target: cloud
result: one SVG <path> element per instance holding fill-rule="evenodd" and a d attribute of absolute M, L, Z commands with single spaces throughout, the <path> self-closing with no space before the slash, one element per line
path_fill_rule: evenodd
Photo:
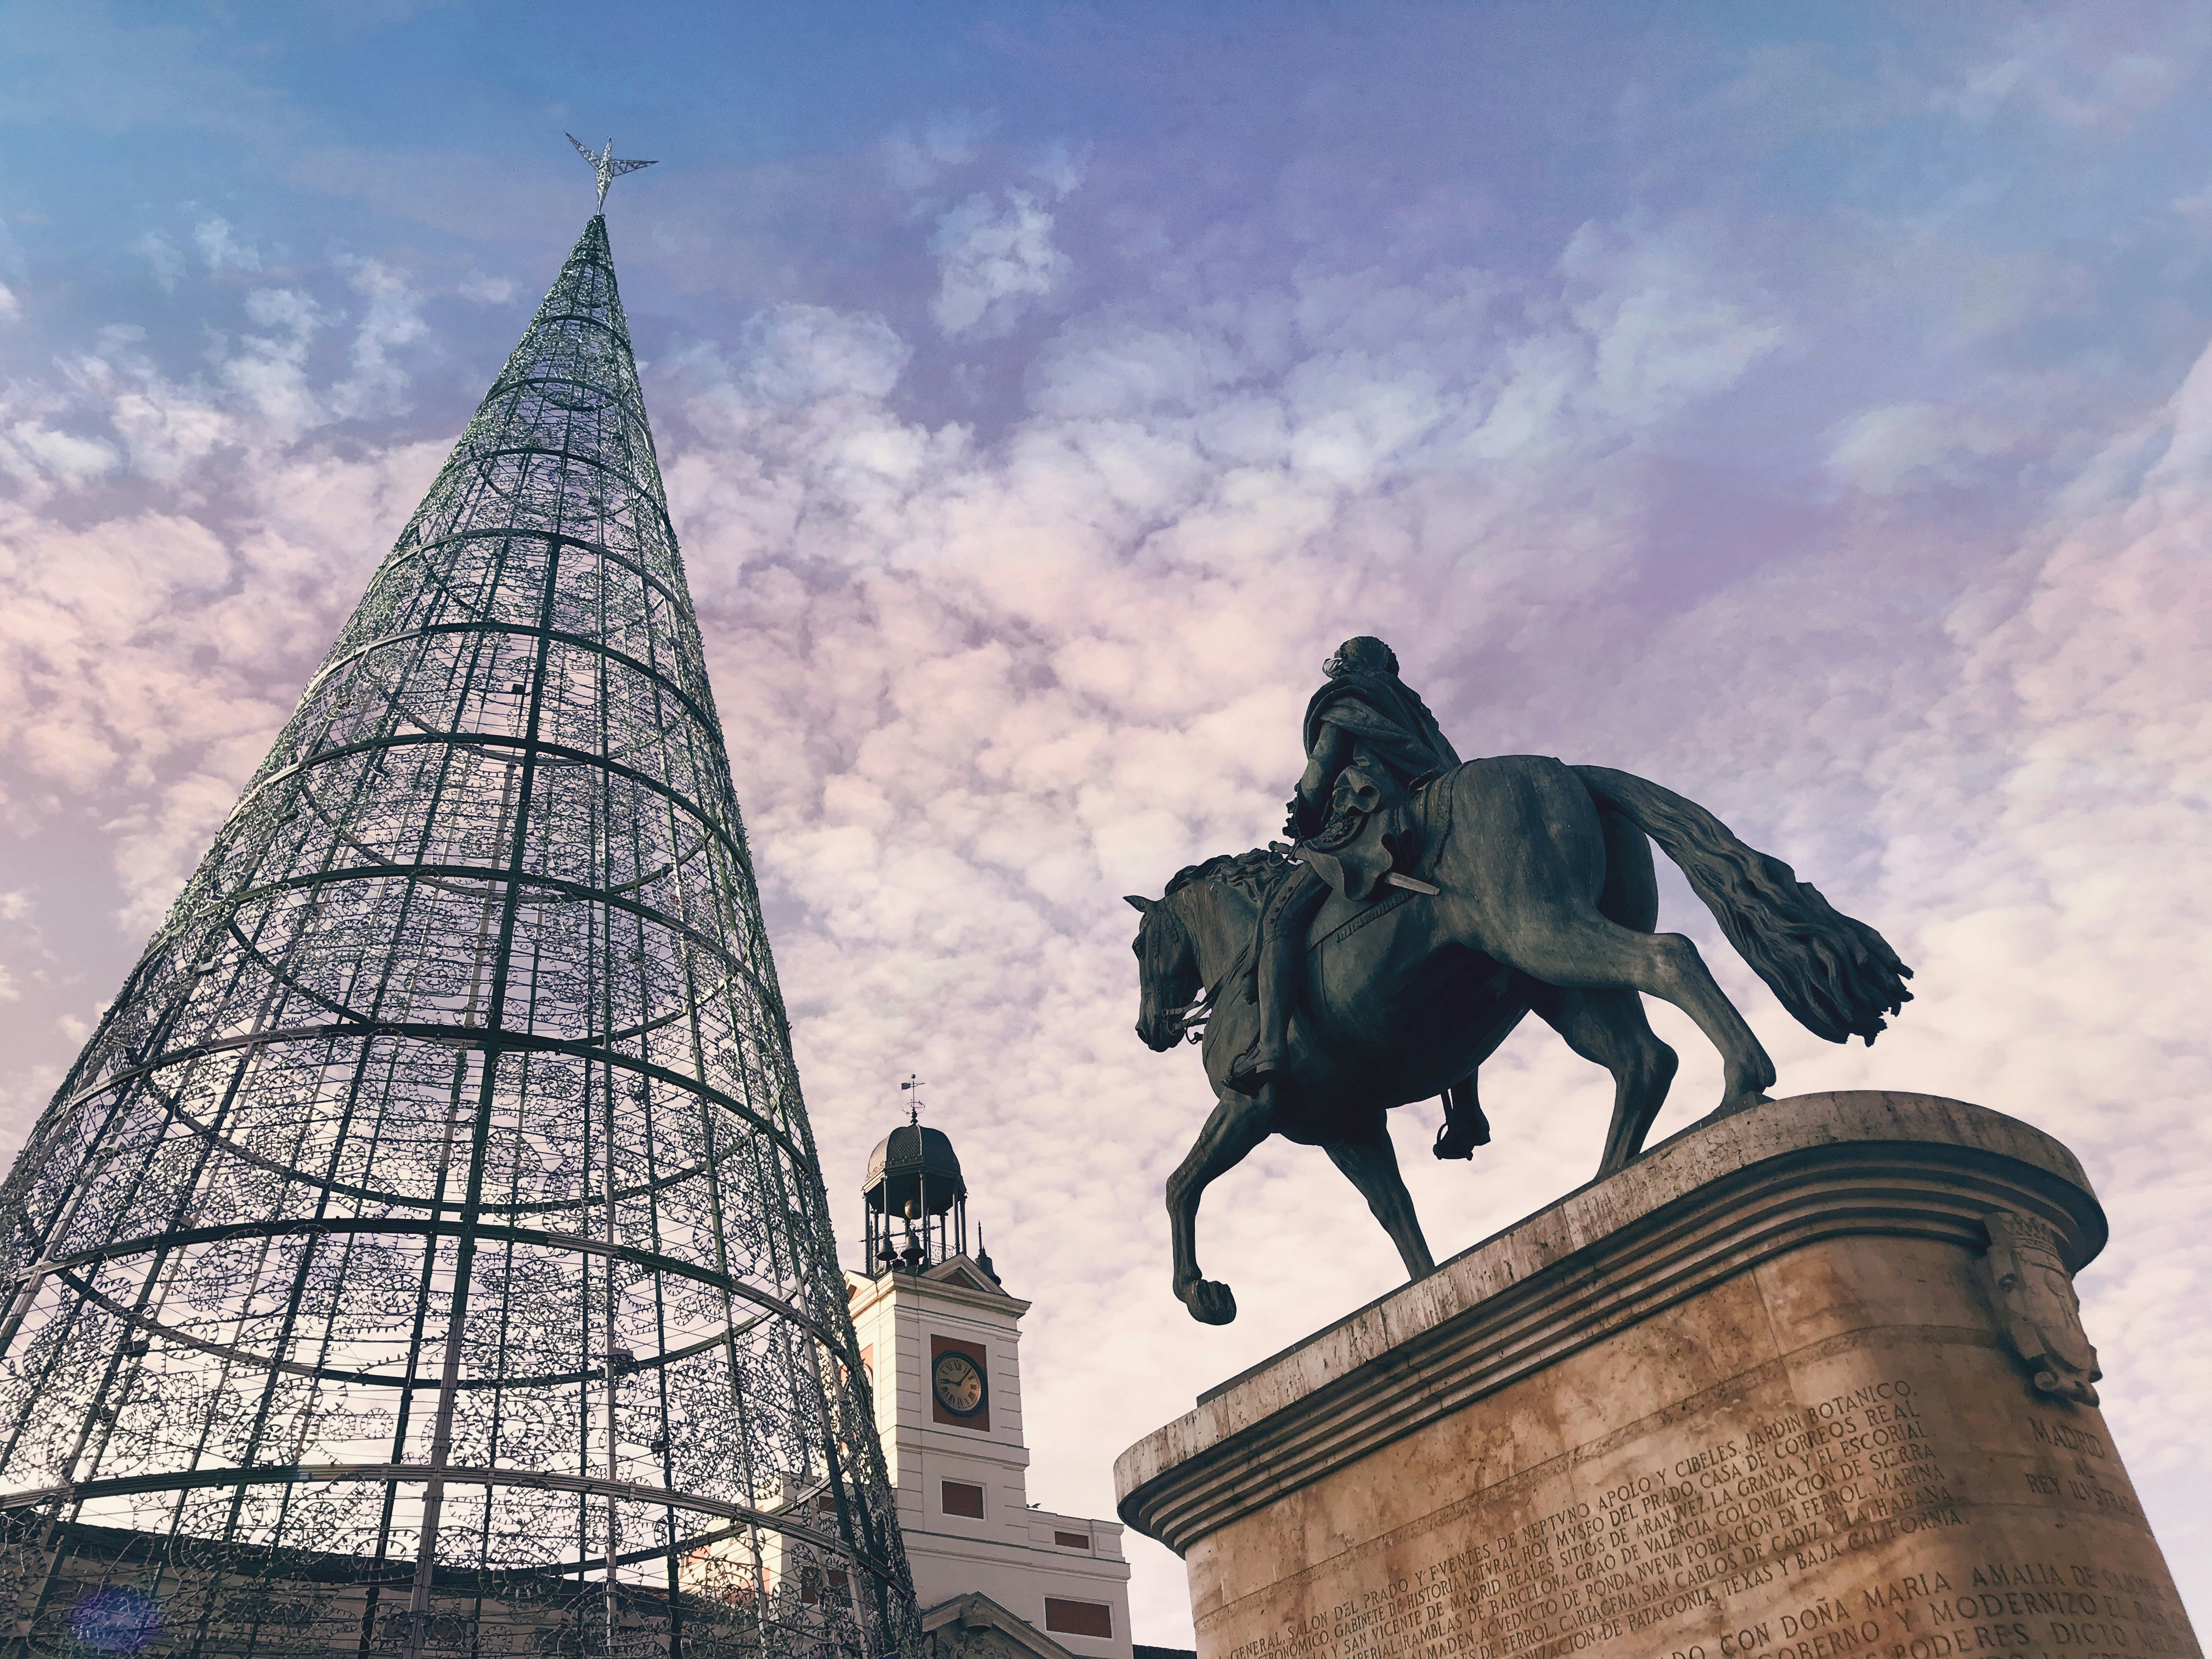
<path fill-rule="evenodd" d="M 1220 408 L 1224 389 L 1257 374 L 1230 339 L 1215 331 L 1140 323 L 1130 319 L 1085 319 L 1062 330 L 1048 343 L 1030 374 L 1030 397 L 1032 408 L 1048 416 L 1102 418 Z M 1288 438 L 1288 423 L 1277 404 L 1263 417 L 1248 406 L 1220 424 L 1218 441 L 1248 447 L 1252 457 L 1280 453 Z"/>
<path fill-rule="evenodd" d="M 2181 90 L 2212 43 L 2212 34 L 2199 18 L 2125 17 L 2092 8 L 2047 15 L 2029 14 L 2013 31 L 1998 53 L 1978 63 L 1933 95 L 1934 105 L 1977 125 L 1984 125 L 2008 107 L 2023 107 L 2072 129 L 2122 134 Z"/>
<path fill-rule="evenodd" d="M 75 489 L 114 470 L 121 461 L 116 449 L 107 442 L 49 428 L 33 421 L 17 421 L 0 433 L 0 468 L 27 482 L 52 482 L 66 489 Z"/>
<path fill-rule="evenodd" d="M 1103 1515 L 1109 1457 L 1212 1382 L 1398 1282 L 1396 1259 L 1349 1187 L 1310 1148 L 1264 1146 L 1208 1198 L 1200 1248 L 1245 1301 L 1237 1326 L 1200 1331 L 1169 1298 L 1159 1190 L 1209 1103 L 1193 1053 L 1156 1057 L 1135 1042 L 1127 891 L 1155 892 L 1177 865 L 1275 835 L 1320 658 L 1348 631 L 1382 633 L 1467 752 L 1541 752 L 1632 767 L 1700 799 L 1898 942 L 1921 997 L 1875 1050 L 1835 1050 L 1794 1028 L 1686 899 L 1673 912 L 1777 1054 L 1787 1091 L 1870 1085 L 1948 1091 L 2031 1118 L 2082 1151 L 2117 1221 L 2112 1249 L 2081 1280 L 2116 1426 L 2179 1571 L 2212 1558 L 2187 1519 L 2211 1455 L 2199 1417 L 2212 1359 L 2175 1315 L 2212 1290 L 2190 1248 L 2206 1211 L 2204 938 L 2206 391 L 2155 365 L 2202 324 L 2172 276 L 2196 256 L 2088 189 L 2156 83 L 2089 42 L 2090 90 L 2124 119 L 2045 118 L 2024 70 L 1987 101 L 1972 167 L 1932 141 L 1927 55 L 1884 58 L 1877 79 L 1824 46 L 1774 71 L 1737 125 L 1766 150 L 1695 153 L 1623 102 L 1583 182 L 1510 193 L 1516 172 L 1562 177 L 1510 117 L 1414 152 L 1266 92 L 1322 134 L 1269 155 L 1114 136 L 1100 165 L 974 124 L 910 124 L 882 159 L 904 197 L 782 182 L 738 198 L 808 224 L 767 259 L 700 222 L 622 237 L 628 292 L 720 280 L 744 313 L 684 304 L 712 344 L 655 347 L 647 386 L 837 1212 L 855 1231 L 858 1161 L 891 1120 L 897 1077 L 927 1076 L 1011 1288 L 1033 1295 L 1024 1398 L 1040 1499 Z M 503 278 L 427 285 L 394 255 L 218 284 L 215 355 L 126 329 L 40 344 L 55 381 L 11 387 L 1 418 L 116 457 L 74 484 L 27 448 L 0 483 L 0 722 L 27 737 L 0 758 L 0 812 L 25 869 L 64 872 L 84 902 L 71 961 L 128 963 L 426 482 L 480 383 L 433 398 L 439 301 L 508 304 Z M 1429 1109 L 1393 1114 L 1422 1217 L 1442 1254 L 1588 1177 L 1610 1103 L 1605 1077 L 1532 1028 L 1484 1069 L 1498 1145 L 1471 1167 L 1428 1158 Z M 424 173 L 367 149 L 300 154 L 299 178 L 471 237 L 533 234 L 574 204 L 461 155 Z M 26 1083 L 0 1086 L 17 1129 L 67 1057 L 52 1036 L 120 976 L 55 991 L 12 957 Z M 1137 1543 L 1139 1631 L 1169 1640 L 1188 1613 L 1180 1565 Z M 1662 1134 L 1717 1097 L 1711 1045 L 1663 1009 L 1654 1019 L 1685 1060 Z M 2033 179 L 2063 195 L 2081 238 L 2022 248 Z M 204 257 L 183 234 L 139 249 L 167 286 Z M 2057 155 L 1992 142 L 2030 125 L 2082 148 Z M 989 396 L 941 398 L 949 355 Z M 835 233 L 797 210 L 810 193 L 838 205 Z M 1556 85 L 1602 86 L 1580 58 Z M 2023 55 L 1978 39 L 1971 63 Z"/>
<path fill-rule="evenodd" d="M 1049 295 L 1072 272 L 1072 263 L 1052 243 L 1054 216 L 1032 192 L 1014 189 L 1006 193 L 1003 207 L 985 193 L 975 194 L 939 217 L 930 246 L 939 264 L 940 287 L 930 313 L 948 337 L 998 338 L 1011 331 L 1030 300 Z"/>
<path fill-rule="evenodd" d="M 930 189 L 946 173 L 970 165 L 980 155 L 981 143 L 999 124 L 995 115 L 957 110 L 933 117 L 916 130 L 900 126 L 884 143 L 884 165 L 896 187 L 912 194 Z"/>
<path fill-rule="evenodd" d="M 1091 159 L 1088 145 L 1077 151 L 1064 143 L 1055 143 L 1048 147 L 1041 159 L 1030 167 L 1031 175 L 1040 179 L 1056 198 L 1066 198 L 1079 186 Z"/>
<path fill-rule="evenodd" d="M 2112 438 L 2054 501 L 2014 558 L 1967 594 L 1946 621 L 1959 648 L 1955 676 L 1919 721 L 1874 761 L 1893 911 L 1913 916 L 1938 973 L 1923 976 L 1927 1017 L 1902 1055 L 1930 1085 L 1971 1092 L 2055 1130 L 2084 1157 L 2118 1226 L 2108 1260 L 2083 1280 L 2108 1374 L 2131 1379 L 2112 1408 L 2138 1477 L 2212 1459 L 2212 1432 L 2193 1406 L 2212 1377 L 2212 1334 L 2170 1316 L 2212 1294 L 2212 1270 L 2191 1245 L 2207 1201 L 2212 1140 L 2198 1104 L 2212 1081 L 2212 1055 L 2197 1015 L 2207 988 L 2202 942 L 2212 927 L 2212 627 L 2204 548 L 2212 543 L 2212 349 L 2207 349 L 2166 406 Z"/>
<path fill-rule="evenodd" d="M 242 307 L 256 332 L 244 332 L 233 343 L 218 334 L 211 349 L 223 386 L 259 420 L 268 438 L 284 443 L 333 422 L 386 416 L 405 411 L 411 380 L 403 349 L 428 339 L 420 294 L 398 270 L 374 259 L 347 262 L 346 287 L 364 303 L 352 333 L 346 374 L 319 389 L 310 362 L 318 338 L 341 319 L 303 287 L 262 288 L 248 292 Z M 129 407 L 118 406 L 113 416 L 148 470 L 175 475 L 174 462 L 182 456 L 204 454 L 226 437 L 223 418 L 210 404 L 162 380 L 140 356 L 110 354 L 103 359 L 109 382 L 137 381 Z"/>
<path fill-rule="evenodd" d="M 143 234 L 134 245 L 134 250 L 146 259 L 157 283 L 165 292 L 173 292 L 184 270 L 184 258 L 172 240 L 158 232 L 149 231 Z"/>
<path fill-rule="evenodd" d="M 257 271 L 262 268 L 262 258 L 257 247 L 239 239 L 233 227 L 220 216 L 211 216 L 197 222 L 192 237 L 210 273 L 219 273 L 226 270 Z"/>
<path fill-rule="evenodd" d="M 307 446 L 317 428 L 390 410 L 407 386 L 395 353 L 423 336 L 415 290 L 387 266 L 362 260 L 347 272 L 352 293 L 366 301 L 343 374 L 326 384 L 315 376 L 311 351 L 332 319 L 304 287 L 253 289 L 240 303 L 247 330 L 216 343 L 211 381 L 173 380 L 157 366 L 139 327 L 102 329 L 92 349 L 62 359 L 53 384 L 18 383 L 0 408 L 0 480 L 15 479 L 15 500 L 0 499 L 0 579 L 11 599 L 0 620 L 0 722 L 14 733 L 0 790 L 15 829 L 29 834 L 76 802 L 106 800 L 101 834 L 117 861 L 119 912 L 135 929 L 157 921 L 353 599 L 353 584 L 403 520 L 445 446 L 400 444 L 346 459 Z M 44 512 L 46 496 L 98 480 L 119 495 L 73 523 Z"/>
<path fill-rule="evenodd" d="M 1571 315 L 1595 346 L 1593 383 L 1585 396 L 1605 415 L 1631 423 L 1649 423 L 1682 402 L 1725 389 L 1784 341 L 1785 326 L 1769 304 L 1750 290 L 1732 293 L 1720 277 L 1726 263 L 1699 244 L 1709 238 L 1703 226 L 1679 222 L 1642 233 L 1589 223 L 1577 232 L 1561 256 L 1560 267 L 1569 283 Z"/>
<path fill-rule="evenodd" d="M 313 336 L 325 325 L 325 315 L 311 295 L 295 289 L 262 289 L 248 293 L 244 307 L 249 321 L 270 333 L 242 336 L 240 350 L 222 362 L 224 383 L 244 398 L 259 416 L 280 438 L 295 437 L 326 419 L 323 398 L 311 388 L 306 362 Z"/>
<path fill-rule="evenodd" d="M 520 291 L 517 283 L 510 277 L 489 276 L 484 272 L 471 270 L 457 287 L 457 291 L 463 298 L 477 304 L 488 306 L 504 306 L 513 303 L 519 296 Z"/>
<path fill-rule="evenodd" d="M 191 467 L 222 445 L 240 442 L 245 436 L 235 416 L 218 407 L 204 391 L 176 384 L 161 374 L 142 349 L 144 331 L 133 326 L 104 330 L 98 347 L 69 365 L 72 382 L 104 406 L 108 425 L 126 447 L 132 471 L 152 481 L 172 484 L 180 482 Z"/>
<path fill-rule="evenodd" d="M 866 399 L 881 399 L 890 392 L 912 355 L 911 349 L 879 315 L 845 313 L 818 306 L 786 303 L 757 313 L 745 322 L 731 353 L 737 367 L 726 368 L 718 351 L 691 361 L 742 388 L 746 398 L 779 405 L 798 405 L 847 392 Z"/>
<path fill-rule="evenodd" d="M 0 614 L 0 723 L 14 732 L 5 775 L 59 792 L 46 817 L 70 800 L 109 802 L 102 834 L 113 858 L 125 926 L 142 933 L 160 919 L 356 596 L 361 581 L 433 473 L 444 446 L 401 446 L 350 460 L 310 450 L 287 453 L 267 429 L 247 429 L 239 471 L 247 482 L 207 524 L 185 512 L 136 512 L 68 531 L 18 506 L 0 505 L 0 578 L 12 601 Z"/>
<path fill-rule="evenodd" d="M 1825 462 L 1835 477 L 1871 495 L 1884 495 L 1930 484 L 1965 483 L 1972 475 L 1974 463 L 2007 452 L 2018 440 L 2018 434 L 1999 422 L 1967 410 L 1931 402 L 1910 402 L 1864 410 L 1836 428 Z"/>
<path fill-rule="evenodd" d="M 1125 891 L 1154 892 L 1180 863 L 1266 840 L 1297 768 L 1297 713 L 1328 647 L 1352 630 L 1383 633 L 1468 753 L 1526 749 L 1630 766 L 1700 798 L 1887 933 L 1920 970 L 1917 1000 L 1875 1050 L 1838 1050 L 1794 1028 L 1694 908 L 1675 912 L 1783 1064 L 1785 1091 L 1883 1085 L 1948 1093 L 2029 1117 L 2086 1152 L 2113 1212 L 2138 1218 L 2082 1286 L 2112 1376 L 2155 1370 L 2112 1410 L 2147 1469 L 2199 1468 L 2212 1451 L 2188 1400 L 2212 1381 L 2212 1351 L 2158 1336 L 2160 1312 L 2207 1294 L 2179 1240 L 2202 1206 L 2207 1052 L 2187 1008 L 2207 993 L 2195 864 L 2212 781 L 2202 548 L 2212 538 L 2212 368 L 2045 502 L 2033 529 L 1974 546 L 1974 580 L 1930 582 L 1929 529 L 1840 522 L 1835 545 L 1763 562 L 1701 594 L 1643 550 L 1657 493 L 1644 459 L 1797 343 L 1800 322 L 1704 222 L 1625 220 L 1573 232 L 1544 285 L 1515 289 L 1482 270 L 1302 275 L 1281 287 L 1155 314 L 1136 302 L 1079 313 L 1029 358 L 1026 414 L 996 441 L 921 424 L 887 403 L 888 368 L 773 399 L 744 383 L 748 354 L 690 356 L 655 404 L 670 426 L 671 491 L 704 623 L 735 757 L 818 1133 L 826 1147 L 866 1147 L 889 1121 L 888 1079 L 931 1076 L 1012 1286 L 1041 1291 L 1030 1340 L 1086 1363 L 1033 1383 L 1040 1484 L 1188 1405 L 1162 1378 L 1219 1377 L 1398 1281 L 1388 1243 L 1325 1159 L 1272 1144 L 1217 1187 L 1204 1213 L 1203 1259 L 1240 1287 L 1246 1314 L 1228 1333 L 1197 1332 L 1169 1300 L 1157 1194 L 1207 1104 L 1192 1056 L 1154 1057 L 1136 1044 Z M 1408 1176 L 1438 1252 L 1461 1248 L 1589 1176 L 1610 1103 L 1604 1077 L 1531 1028 L 1484 1072 L 1500 1143 L 1473 1171 L 1427 1158 L 1428 1113 L 1395 1113 Z M 1960 405 L 1893 402 L 1845 417 L 1818 453 L 1869 495 L 1976 471 L 2013 440 Z M 1708 1109 L 1719 1088 L 1711 1046 L 1667 1009 L 1654 1018 L 1685 1062 L 1662 1134 Z M 1180 1617 L 1180 1577 L 1138 1548 L 1146 1623 Z M 807 364 L 810 328 L 786 318 L 750 349 Z M 1099 1322 L 1142 1334 L 1140 1364 L 1083 1346 Z M 2148 924 L 2126 897 L 2151 871 L 2170 914 Z M 2128 1151 L 2146 1133 L 2177 1153 L 2145 1162 Z M 841 1207 L 858 1173 L 829 1170 Z"/>
<path fill-rule="evenodd" d="M 332 409 L 338 419 L 404 413 L 410 376 L 392 356 L 398 349 L 422 340 L 428 333 L 420 313 L 422 297 L 399 272 L 372 258 L 354 262 L 348 276 L 349 286 L 368 302 L 356 331 L 350 356 L 352 373 L 332 390 Z"/>
<path fill-rule="evenodd" d="M 0 282 L 0 322 L 14 322 L 22 315 L 22 304 L 14 291 L 3 282 Z"/>

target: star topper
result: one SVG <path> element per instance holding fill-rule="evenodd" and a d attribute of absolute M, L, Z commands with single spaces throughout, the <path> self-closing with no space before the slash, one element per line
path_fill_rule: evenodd
<path fill-rule="evenodd" d="M 654 161 L 617 159 L 612 156 L 611 139 L 608 141 L 604 151 L 596 155 L 572 134 L 566 134 L 580 155 L 594 167 L 597 177 L 599 210 L 602 214 L 608 189 L 615 178 L 656 164 Z"/>

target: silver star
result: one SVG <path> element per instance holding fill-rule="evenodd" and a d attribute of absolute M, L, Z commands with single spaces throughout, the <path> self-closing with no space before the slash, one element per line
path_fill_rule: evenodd
<path fill-rule="evenodd" d="M 572 134 L 568 134 L 571 143 L 587 162 L 593 166 L 597 177 L 599 210 L 602 214 L 608 190 L 614 178 L 656 164 L 653 161 L 616 159 L 612 156 L 611 139 L 608 141 L 604 151 L 596 155 Z"/>

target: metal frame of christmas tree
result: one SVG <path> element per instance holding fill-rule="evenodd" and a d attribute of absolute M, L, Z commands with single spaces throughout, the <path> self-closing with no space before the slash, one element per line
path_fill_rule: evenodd
<path fill-rule="evenodd" d="M 614 277 L 604 216 L 593 216 L 550 294 L 170 915 L 107 1012 L 0 1192 L 0 1258 L 15 1283 L 0 1321 L 0 1652 L 815 1654 L 868 1659 L 917 1650 L 912 1595 L 725 749 Z"/>

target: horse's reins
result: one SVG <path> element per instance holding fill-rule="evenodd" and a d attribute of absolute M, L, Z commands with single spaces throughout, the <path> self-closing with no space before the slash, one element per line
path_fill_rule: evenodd
<path fill-rule="evenodd" d="M 1425 787 L 1416 798 L 1418 810 L 1425 818 L 1422 854 L 1416 864 L 1419 877 L 1395 871 L 1385 872 L 1382 884 L 1399 890 L 1378 903 L 1371 902 L 1308 948 L 1310 953 L 1337 941 L 1400 907 L 1417 895 L 1434 896 L 1441 890 L 1429 879 L 1451 826 L 1452 802 L 1449 789 L 1440 794 Z M 1255 951 L 1255 939 L 1249 938 L 1228 968 L 1193 1001 L 1163 1012 L 1160 1018 L 1179 1022 L 1178 1036 L 1195 1043 L 1202 1042 L 1219 988 L 1243 974 Z M 1169 910 L 1164 898 L 1146 913 L 1146 921 L 1164 915 L 1195 957 L 1195 947 L 1180 919 Z M 1271 842 L 1270 850 L 1288 856 L 1294 849 Z"/>
<path fill-rule="evenodd" d="M 1251 953 L 1251 945 L 1248 942 L 1231 965 L 1193 1001 L 1161 1012 L 1160 1019 L 1177 1022 L 1177 1037 L 1194 1044 L 1202 1042 L 1215 997 L 1221 986 L 1237 975 Z M 1157 917 L 1165 916 L 1195 959 L 1195 946 L 1184 927 L 1163 900 L 1146 914 L 1147 926 Z"/>

